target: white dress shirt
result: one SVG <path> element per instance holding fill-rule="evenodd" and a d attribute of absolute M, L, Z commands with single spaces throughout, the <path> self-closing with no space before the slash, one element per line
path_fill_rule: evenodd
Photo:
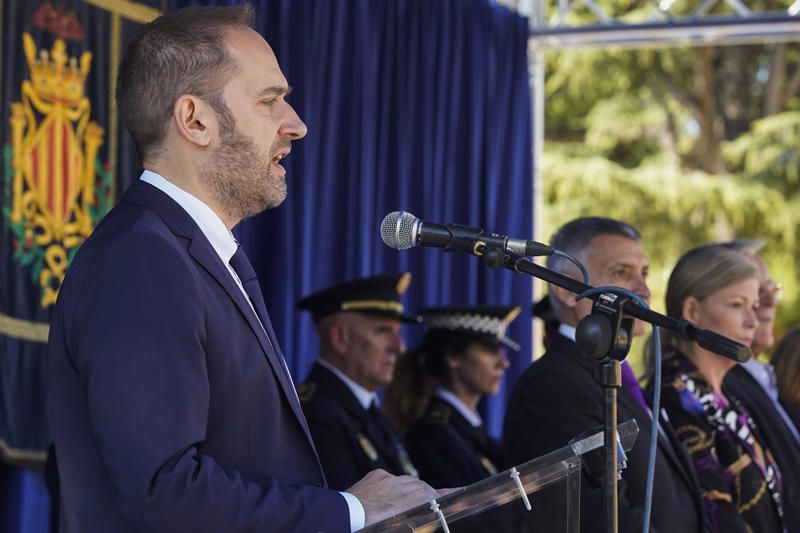
<path fill-rule="evenodd" d="M 776 410 L 783 420 L 787 428 L 793 435 L 796 441 L 800 442 L 800 433 L 781 403 L 777 387 L 777 380 L 774 368 L 771 364 L 761 362 L 756 357 L 751 357 L 749 360 L 741 364 L 744 368 L 755 380 L 767 395 Z"/>
<path fill-rule="evenodd" d="M 466 405 L 463 401 L 450 391 L 442 387 L 438 387 L 434 394 L 446 402 L 459 412 L 470 424 L 472 426 L 476 428 L 484 425 L 478 412 Z"/>
<path fill-rule="evenodd" d="M 368 410 L 374 401 L 376 405 L 380 405 L 379 399 L 376 393 L 368 390 L 351 379 L 340 370 L 327 361 L 320 358 L 317 363 L 329 370 L 341 380 L 351 391 L 361 406 L 366 410 Z"/>

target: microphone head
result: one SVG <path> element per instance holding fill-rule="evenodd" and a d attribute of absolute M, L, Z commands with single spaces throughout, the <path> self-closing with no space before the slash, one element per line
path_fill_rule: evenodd
<path fill-rule="evenodd" d="M 392 248 L 400 250 L 410 248 L 416 245 L 416 235 L 419 219 L 412 214 L 404 211 L 396 211 L 386 215 L 381 224 L 381 238 L 386 245 Z"/>

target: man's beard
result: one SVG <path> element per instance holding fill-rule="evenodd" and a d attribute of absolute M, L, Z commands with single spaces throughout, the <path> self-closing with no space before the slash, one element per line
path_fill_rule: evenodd
<path fill-rule="evenodd" d="M 252 139 L 240 134 L 236 129 L 235 120 L 229 109 L 217 109 L 220 126 L 221 143 L 209 161 L 200 171 L 200 176 L 219 209 L 234 220 L 239 221 L 280 205 L 287 196 L 287 187 L 284 177 L 274 175 L 271 166 L 274 155 L 289 146 L 289 141 L 280 142 L 268 159 L 260 154 Z"/>

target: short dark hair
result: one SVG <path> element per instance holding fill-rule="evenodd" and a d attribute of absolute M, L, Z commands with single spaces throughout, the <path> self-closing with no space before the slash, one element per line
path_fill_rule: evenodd
<path fill-rule="evenodd" d="M 638 242 L 641 238 L 640 233 L 632 226 L 624 222 L 604 217 L 582 217 L 573 220 L 562 226 L 551 238 L 550 244 L 553 248 L 573 256 L 583 262 L 584 252 L 594 238 L 603 235 L 618 235 Z M 573 267 L 572 263 L 560 256 L 552 255 L 547 258 L 547 267 L 558 272 L 565 273 Z M 555 315 L 560 319 L 563 310 L 558 298 L 550 298 L 550 304 Z"/>
<path fill-rule="evenodd" d="M 642 238 L 640 234 L 632 225 L 614 219 L 602 217 L 582 217 L 573 220 L 562 226 L 552 237 L 550 241 L 550 247 L 574 256 L 581 256 L 594 238 L 601 235 L 615 235 L 638 241 Z M 561 272 L 567 260 L 557 256 L 553 255 L 548 257 L 547 267 Z"/>
<path fill-rule="evenodd" d="M 127 49 L 120 64 L 116 88 L 116 99 L 123 122 L 130 133 L 142 160 L 156 153 L 166 134 L 166 126 L 177 98 L 184 94 L 192 94 L 207 101 L 217 111 L 225 107 L 221 99 L 221 90 L 238 67 L 227 51 L 224 40 L 227 30 L 239 26 L 255 28 L 255 15 L 252 6 L 246 5 L 230 7 L 196 6 L 167 13 L 145 25 Z"/>

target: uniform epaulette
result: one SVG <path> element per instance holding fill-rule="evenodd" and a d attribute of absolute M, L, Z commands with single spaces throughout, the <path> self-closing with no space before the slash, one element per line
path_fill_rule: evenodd
<path fill-rule="evenodd" d="M 297 394 L 299 399 L 301 403 L 306 404 L 310 402 L 314 394 L 316 387 L 316 382 L 307 382 L 296 387 Z"/>
<path fill-rule="evenodd" d="M 451 413 L 451 408 L 448 406 L 439 404 L 441 405 L 435 405 L 427 415 L 425 419 L 428 423 L 443 424 L 447 424 Z"/>

